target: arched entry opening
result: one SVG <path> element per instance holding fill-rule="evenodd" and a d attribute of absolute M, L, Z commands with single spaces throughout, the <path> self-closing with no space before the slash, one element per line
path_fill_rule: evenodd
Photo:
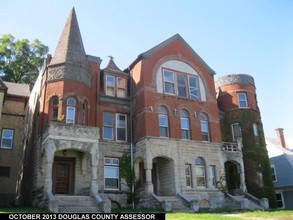
<path fill-rule="evenodd" d="M 159 196 L 172 196 L 176 195 L 174 168 L 174 162 L 172 159 L 163 157 L 157 157 L 153 159 L 152 170 L 152 180 L 154 193 Z"/>
<path fill-rule="evenodd" d="M 241 184 L 240 177 L 240 166 L 237 162 L 233 161 L 228 161 L 225 164 L 226 183 L 227 184 L 228 192 L 233 195 L 235 195 L 240 189 L 240 182 Z"/>

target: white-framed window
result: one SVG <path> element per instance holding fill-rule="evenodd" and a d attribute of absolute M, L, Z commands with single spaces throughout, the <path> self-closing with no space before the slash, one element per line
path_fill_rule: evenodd
<path fill-rule="evenodd" d="M 277 203 L 277 207 L 280 208 L 284 208 L 283 196 L 282 192 L 278 193 L 275 194 Z"/>
<path fill-rule="evenodd" d="M 257 136 L 255 137 L 259 136 L 258 128 L 258 124 L 257 123 L 253 123 L 253 130 L 254 136 Z"/>
<path fill-rule="evenodd" d="M 242 133 L 241 128 L 239 123 L 235 123 L 231 125 L 232 131 L 233 142 L 234 141 L 236 141 L 238 137 L 242 137 Z"/>
<path fill-rule="evenodd" d="M 169 137 L 169 134 L 168 129 L 169 131 L 168 124 L 168 117 L 167 113 L 168 113 L 166 108 L 164 107 L 159 107 L 158 110 L 159 127 L 159 131 L 160 137 Z"/>
<path fill-rule="evenodd" d="M 180 116 L 181 132 L 181 138 L 184 139 L 190 139 L 190 135 L 189 122 L 188 114 L 185 110 L 181 110 L 180 112 Z"/>
<path fill-rule="evenodd" d="M 104 188 L 108 190 L 118 190 L 119 188 L 120 183 L 119 178 L 119 159 L 117 158 L 105 157 L 104 160 Z"/>
<path fill-rule="evenodd" d="M 193 76 L 189 75 L 188 78 L 189 84 L 190 98 L 194 100 L 200 100 L 199 82 L 199 80 L 198 76 Z"/>
<path fill-rule="evenodd" d="M 275 165 L 273 165 L 275 164 L 271 165 L 272 177 L 273 182 L 277 182 L 277 177 Z"/>
<path fill-rule="evenodd" d="M 106 140 L 126 141 L 127 141 L 127 116 L 124 114 L 114 113 L 104 112 L 103 115 L 103 139 Z"/>
<path fill-rule="evenodd" d="M 167 94 L 171 95 L 175 95 L 179 97 L 184 97 L 189 98 L 195 100 L 200 100 L 200 95 L 199 78 L 198 76 L 185 73 L 178 72 L 166 69 L 163 69 L 163 83 L 164 93 Z"/>
<path fill-rule="evenodd" d="M 195 165 L 196 179 L 197 187 L 206 187 L 206 177 L 205 164 L 203 158 L 199 157 L 197 157 L 195 161 Z"/>
<path fill-rule="evenodd" d="M 2 132 L 1 137 L 1 144 L 0 148 L 3 149 L 12 149 L 13 147 L 14 134 L 14 130 L 10 129 L 4 129 L 3 127 L 1 134 Z"/>
<path fill-rule="evenodd" d="M 122 114 L 116 114 L 116 140 L 119 141 L 126 141 L 127 133 L 126 131 L 127 131 L 126 127 L 127 129 L 126 115 Z"/>
<path fill-rule="evenodd" d="M 216 187 L 216 166 L 214 165 L 210 165 L 210 171 L 211 185 L 214 187 Z"/>
<path fill-rule="evenodd" d="M 119 77 L 111 75 L 106 75 L 105 80 L 105 94 L 109 96 L 115 96 L 121 98 L 125 98 L 126 96 L 126 79 L 122 77 Z"/>
<path fill-rule="evenodd" d="M 164 70 L 163 73 L 164 87 L 164 91 L 166 94 L 170 94 L 175 95 L 175 85 L 174 72 L 168 70 Z"/>
<path fill-rule="evenodd" d="M 185 173 L 186 183 L 186 187 L 191 188 L 192 186 L 192 180 L 191 169 L 191 165 L 189 164 L 185 164 Z"/>
<path fill-rule="evenodd" d="M 68 98 L 67 101 L 66 116 L 66 123 L 69 124 L 75 124 L 75 116 L 76 100 L 73 98 Z"/>
<path fill-rule="evenodd" d="M 238 100 L 238 104 L 239 108 L 247 108 L 248 106 L 246 93 L 237 93 Z"/>
<path fill-rule="evenodd" d="M 207 115 L 203 113 L 201 113 L 200 116 L 200 122 L 201 128 L 202 140 L 205 141 L 210 141 L 209 128 L 209 124 Z"/>

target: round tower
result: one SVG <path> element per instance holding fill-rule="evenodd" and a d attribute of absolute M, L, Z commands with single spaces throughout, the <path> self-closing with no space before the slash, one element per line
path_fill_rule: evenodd
<path fill-rule="evenodd" d="M 275 207 L 276 205 L 275 194 L 270 165 L 266 147 L 260 112 L 257 103 L 255 82 L 253 77 L 247 74 L 230 74 L 232 75 L 223 76 L 216 80 L 215 83 L 217 94 L 217 100 L 219 109 L 221 113 L 221 122 L 222 140 L 225 142 L 236 142 L 239 137 L 242 141 L 242 147 L 243 159 L 245 170 L 245 176 L 247 192 L 259 198 L 269 198 L 270 207 Z"/>

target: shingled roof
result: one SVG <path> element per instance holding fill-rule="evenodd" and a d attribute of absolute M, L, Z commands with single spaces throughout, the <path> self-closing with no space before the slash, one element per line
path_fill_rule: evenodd
<path fill-rule="evenodd" d="M 20 97 L 24 97 L 28 98 L 30 95 L 30 89 L 28 84 L 21 84 L 17 83 L 7 82 L 4 81 L 4 83 L 8 89 L 7 92 L 8 95 L 18 96 Z"/>

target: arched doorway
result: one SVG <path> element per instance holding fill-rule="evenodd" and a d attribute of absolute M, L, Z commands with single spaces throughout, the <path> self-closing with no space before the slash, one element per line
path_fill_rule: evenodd
<path fill-rule="evenodd" d="M 225 164 L 226 183 L 227 185 L 228 191 L 231 195 L 235 195 L 240 189 L 240 166 L 237 162 L 231 161 L 227 161 Z"/>

